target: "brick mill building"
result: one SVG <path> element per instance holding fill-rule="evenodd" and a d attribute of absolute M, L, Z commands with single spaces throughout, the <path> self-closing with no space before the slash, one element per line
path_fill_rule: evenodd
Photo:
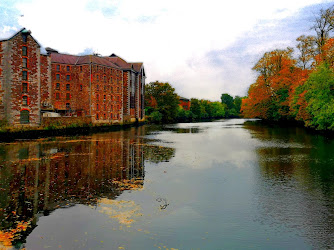
<path fill-rule="evenodd" d="M 41 45 L 33 38 L 28 30 L 22 29 L 7 40 L 0 40 L 0 120 L 4 120 L 10 125 L 36 126 L 40 125 L 43 117 L 48 116 L 89 117 L 93 123 L 111 124 L 116 123 L 120 124 L 127 122 L 143 121 L 145 116 L 144 109 L 144 99 L 145 71 L 142 63 L 130 63 L 114 54 L 107 57 L 96 55 L 87 55 L 79 56 L 59 53 L 54 49 L 46 48 L 47 53 L 41 53 Z"/>

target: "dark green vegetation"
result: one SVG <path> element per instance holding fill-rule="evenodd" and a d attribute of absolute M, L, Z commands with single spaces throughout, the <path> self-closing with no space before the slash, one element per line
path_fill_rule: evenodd
<path fill-rule="evenodd" d="M 334 6 L 325 10 L 321 10 L 317 17 L 315 17 L 312 28 L 316 34 L 315 36 L 301 36 L 297 38 L 298 43 L 297 47 L 298 51 L 298 56 L 294 57 L 293 48 L 278 49 L 265 53 L 252 69 L 258 72 L 258 77 L 255 83 L 250 86 L 247 98 L 243 99 L 241 111 L 244 117 L 255 118 L 259 118 L 271 121 L 298 121 L 303 123 L 307 127 L 325 131 L 334 130 L 334 39 L 333 35 L 334 27 Z"/>
<path fill-rule="evenodd" d="M 234 98 L 228 94 L 222 94 L 221 98 L 221 102 L 216 101 L 214 102 L 207 100 L 193 98 L 189 101 L 191 102 L 190 110 L 186 110 L 179 105 L 179 96 L 175 93 L 175 89 L 168 83 L 163 83 L 156 81 L 157 82 L 152 82 L 146 85 L 145 90 L 145 106 L 146 116 L 148 121 L 154 123 L 190 122 L 232 117 L 239 117 L 241 104 L 241 97 L 237 96 Z"/>

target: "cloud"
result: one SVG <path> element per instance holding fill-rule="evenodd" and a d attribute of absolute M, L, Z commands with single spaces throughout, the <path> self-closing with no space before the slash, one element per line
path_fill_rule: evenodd
<path fill-rule="evenodd" d="M 17 12 L 25 15 L 18 20 L 19 25 L 32 30 L 33 34 L 42 45 L 51 47 L 63 52 L 77 54 L 89 49 L 104 55 L 115 53 L 129 61 L 143 61 L 146 69 L 148 82 L 157 80 L 170 82 L 175 88 L 177 92 L 186 97 L 194 97 L 218 100 L 221 92 L 228 92 L 234 95 L 246 95 L 247 86 L 254 80 L 250 69 L 252 66 L 248 59 L 241 60 L 233 56 L 227 56 L 221 53 L 235 49 L 235 44 L 239 43 L 240 50 L 248 54 L 256 54 L 280 41 L 287 46 L 292 39 L 279 39 L 268 41 L 264 44 L 253 35 L 253 43 L 249 43 L 245 34 L 251 35 L 260 31 L 262 36 L 268 35 L 268 30 L 279 26 L 281 21 L 296 15 L 302 7 L 327 1 L 313 0 L 297 0 L 266 1 L 262 0 L 246 1 L 229 1 L 209 0 L 203 1 L 157 0 L 99 0 L 95 1 L 87 0 L 33 0 L 16 3 Z M 209 54 L 217 54 L 221 59 L 217 65 Z M 240 45 L 240 39 L 244 39 L 243 45 Z M 276 39 L 273 33 L 272 39 Z"/>

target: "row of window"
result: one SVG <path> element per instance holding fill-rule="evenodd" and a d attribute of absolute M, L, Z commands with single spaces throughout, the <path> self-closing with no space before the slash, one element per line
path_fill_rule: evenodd
<path fill-rule="evenodd" d="M 99 101 L 100 100 L 100 96 L 98 93 L 96 96 L 96 100 Z M 116 99 L 119 103 L 121 99 L 120 96 L 117 96 L 115 99 Z M 107 97 L 106 95 L 103 95 L 103 101 L 106 101 Z M 110 98 L 112 102 L 114 99 L 114 98 L 111 94 Z"/>
<path fill-rule="evenodd" d="M 70 81 L 71 79 L 70 75 L 67 74 L 66 77 L 66 81 Z M 60 79 L 60 74 L 56 74 L 56 80 L 59 81 Z"/>
<path fill-rule="evenodd" d="M 93 67 L 92 67 L 94 71 L 98 71 L 101 66 L 93 65 Z M 120 76 L 121 75 L 121 71 L 119 70 L 114 70 L 114 71 L 116 75 L 116 76 Z M 71 71 L 71 66 L 67 65 L 66 67 L 66 71 L 69 72 Z M 58 63 L 56 66 L 56 71 L 60 72 L 60 66 Z M 84 71 L 82 66 L 79 66 L 80 72 Z M 103 68 L 103 72 L 106 73 L 106 69 L 108 68 L 104 67 Z M 113 73 L 113 69 L 110 69 L 110 74 L 112 74 Z"/>
<path fill-rule="evenodd" d="M 117 106 L 111 106 L 111 109 L 114 110 L 121 110 L 120 106 L 119 105 Z M 98 104 L 96 104 L 96 110 L 100 110 L 100 105 Z M 104 104 L 103 106 L 103 110 L 106 111 L 107 110 L 107 106 Z"/>
<path fill-rule="evenodd" d="M 55 96 L 56 100 L 60 100 L 61 98 L 61 93 L 56 93 Z M 71 97 L 70 93 L 66 93 L 66 100 L 70 100 L 71 98 Z"/>
<path fill-rule="evenodd" d="M 120 115 L 118 114 L 114 114 L 114 116 L 111 112 L 110 114 L 110 119 L 119 119 Z M 107 116 L 104 112 L 103 117 L 101 114 L 101 119 L 106 120 L 107 118 Z M 100 119 L 100 115 L 98 114 L 96 114 L 96 120 L 99 120 Z"/>

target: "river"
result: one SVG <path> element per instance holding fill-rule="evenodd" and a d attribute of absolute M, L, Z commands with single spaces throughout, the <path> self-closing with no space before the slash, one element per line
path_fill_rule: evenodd
<path fill-rule="evenodd" d="M 0 144 L 0 248 L 19 249 L 220 249 L 334 249 L 334 140 L 301 128 L 264 125 L 255 120 L 231 119 L 200 123 L 184 123 L 161 126 L 147 125 L 122 131 L 95 134 L 84 136 L 48 138 Z"/>

